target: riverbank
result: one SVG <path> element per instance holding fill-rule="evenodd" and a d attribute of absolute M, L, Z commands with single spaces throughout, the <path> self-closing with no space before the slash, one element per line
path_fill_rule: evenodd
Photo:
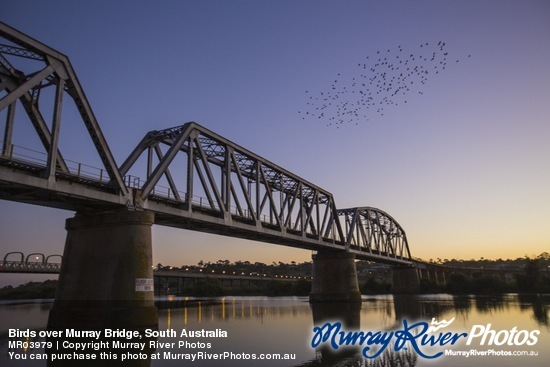
<path fill-rule="evenodd" d="M 220 280 L 214 279 L 205 279 L 195 283 L 193 287 L 185 290 L 185 294 L 175 294 L 171 293 L 161 294 L 159 296 L 168 295 L 183 296 L 204 297 L 237 296 L 269 296 L 273 297 L 284 296 L 308 296 L 311 288 L 311 281 L 307 280 L 300 280 L 292 282 L 276 281 L 270 281 L 261 286 L 251 286 L 235 288 L 230 288 L 221 284 Z M 16 287 L 10 286 L 6 286 L 0 289 L 0 300 L 35 299 L 54 299 L 57 284 L 57 280 L 47 280 L 43 282 L 29 282 Z"/>
<path fill-rule="evenodd" d="M 521 275 L 509 282 L 487 276 L 467 277 L 461 274 L 457 273 L 451 275 L 444 286 L 427 279 L 421 280 L 419 294 L 448 294 L 455 295 L 476 294 L 480 295 L 485 294 L 495 295 L 510 293 L 539 294 L 550 294 L 550 280 L 546 277 L 530 277 L 526 275 Z M 300 280 L 293 282 L 273 281 L 267 282 L 261 286 L 253 285 L 245 287 L 233 288 L 225 286 L 216 279 L 206 279 L 195 283 L 193 287 L 187 289 L 181 294 L 167 292 L 158 296 L 181 296 L 204 297 L 239 296 L 266 296 L 270 297 L 293 296 L 303 297 L 308 296 L 311 289 L 311 280 Z M 43 282 L 30 282 L 16 287 L 8 286 L 0 288 L 0 300 L 37 299 L 54 299 L 57 280 L 47 280 Z M 359 284 L 362 295 L 391 294 L 391 284 L 381 283 L 370 279 Z"/>
<path fill-rule="evenodd" d="M 6 286 L 0 289 L 0 299 L 5 300 L 14 299 L 12 300 L 21 299 L 52 299 L 54 298 L 57 285 L 57 280 L 47 280 L 43 282 L 30 282 L 20 285 L 16 287 L 10 286 Z"/>

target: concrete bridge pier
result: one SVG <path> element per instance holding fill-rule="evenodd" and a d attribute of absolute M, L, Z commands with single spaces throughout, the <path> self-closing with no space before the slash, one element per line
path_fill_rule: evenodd
<path fill-rule="evenodd" d="M 121 327 L 137 329 L 158 327 L 157 310 L 154 304 L 151 227 L 154 221 L 154 213 L 140 211 L 120 211 L 116 212 L 78 214 L 66 221 L 67 234 L 62 264 L 54 304 L 49 316 L 48 328 L 53 329 L 65 328 L 94 329 Z"/>
<path fill-rule="evenodd" d="M 310 302 L 361 302 L 361 297 L 359 287 L 355 262 L 355 255 L 344 251 L 334 251 L 322 250 L 317 252 L 313 257 L 313 272 L 312 289 L 310 295 Z"/>
<path fill-rule="evenodd" d="M 413 293 L 418 293 L 420 289 L 420 279 L 418 269 L 413 267 L 394 267 L 392 270 L 393 276 L 392 283 L 392 293 L 402 294 Z"/>

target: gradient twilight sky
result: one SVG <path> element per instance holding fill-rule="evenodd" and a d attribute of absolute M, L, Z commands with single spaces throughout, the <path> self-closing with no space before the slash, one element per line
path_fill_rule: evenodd
<path fill-rule="evenodd" d="M 406 231 L 413 256 L 424 258 L 512 258 L 550 251 L 550 27 L 550 2 L 542 0 L 426 1 L 78 1 L 1 1 L 1 20 L 69 56 L 119 165 L 147 131 L 175 126 L 193 120 L 333 193 L 338 207 L 375 206 L 394 217 Z M 384 113 L 330 127 L 326 118 L 302 118 L 311 95 L 330 90 L 335 78 L 351 89 L 351 79 L 360 75 L 358 64 L 375 59 L 379 51 L 394 55 L 399 46 L 413 55 L 423 43 L 434 45 L 443 40 L 449 61 L 447 67 L 407 95 L 407 102 L 387 107 Z M 310 261 L 309 251 L 154 226 L 153 231 L 154 263 L 177 265 L 222 259 L 258 261 Z M 71 212 L 0 201 L 1 254 L 11 251 L 62 253 L 65 238 L 64 221 Z M 60 148 L 67 159 L 94 164 L 98 161 L 79 119 L 71 126 L 70 99 L 65 99 Z M 23 142 L 27 138 L 28 126 L 16 127 Z M 0 115 L 3 134 L 5 113 Z"/>

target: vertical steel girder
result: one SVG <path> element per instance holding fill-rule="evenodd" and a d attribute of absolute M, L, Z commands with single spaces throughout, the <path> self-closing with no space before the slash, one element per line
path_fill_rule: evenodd
<path fill-rule="evenodd" d="M 73 100 L 108 175 L 112 186 L 118 190 L 123 195 L 127 195 L 128 191 L 109 148 L 82 88 L 68 58 L 61 53 L 18 31 L 0 21 L 0 37 L 13 44 L 0 44 L 0 86 L 6 93 L 0 100 L 0 111 L 8 108 L 2 152 L 5 157 L 11 143 L 11 132 L 13 128 L 15 109 L 17 101 L 21 103 L 36 131 L 48 155 L 48 165 L 46 175 L 50 178 L 55 177 L 55 171 L 70 172 L 57 147 L 61 118 L 61 112 L 63 100 L 62 96 L 65 91 Z M 51 132 L 41 113 L 39 104 L 40 90 L 52 86 L 56 86 Z M 8 57 L 34 60 L 41 68 L 34 72 L 26 73 L 16 68 L 8 61 Z"/>

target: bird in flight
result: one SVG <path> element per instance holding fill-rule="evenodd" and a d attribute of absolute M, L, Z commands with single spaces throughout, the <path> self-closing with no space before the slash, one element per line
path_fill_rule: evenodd
<path fill-rule="evenodd" d="M 346 124 L 358 125 L 363 122 L 378 119 L 383 116 L 386 109 L 395 108 L 402 104 L 406 104 L 411 94 L 418 96 L 425 94 L 423 89 L 432 78 L 447 68 L 449 60 L 449 53 L 443 40 L 436 43 L 425 42 L 421 44 L 414 50 L 406 50 L 401 44 L 395 49 L 387 49 L 386 53 L 378 49 L 375 56 L 371 55 L 356 63 L 354 68 L 349 71 L 347 79 L 344 73 L 338 73 L 328 89 L 314 92 L 310 89 L 306 90 L 307 108 L 299 111 L 302 119 L 313 119 L 322 121 L 326 126 L 333 126 L 340 127 Z M 457 64 L 460 59 L 455 59 Z"/>

